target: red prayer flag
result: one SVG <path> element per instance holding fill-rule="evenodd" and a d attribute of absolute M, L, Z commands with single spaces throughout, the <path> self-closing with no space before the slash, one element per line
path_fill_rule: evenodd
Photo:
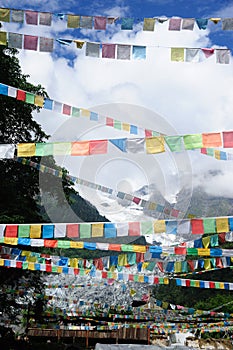
<path fill-rule="evenodd" d="M 203 48 L 201 49 L 205 56 L 207 58 L 213 55 L 214 53 L 214 49 L 210 48 Z"/>
<path fill-rule="evenodd" d="M 16 99 L 18 100 L 25 101 L 26 97 L 26 93 L 23 91 L 18 89 L 17 91 L 17 95 Z"/>
<path fill-rule="evenodd" d="M 152 130 L 147 130 L 146 128 L 145 133 L 145 137 L 152 137 L 153 135 L 152 134 Z"/>
<path fill-rule="evenodd" d="M 62 113 L 66 115 L 70 115 L 71 113 L 71 106 L 64 104 L 63 105 L 63 109 Z"/>
<path fill-rule="evenodd" d="M 215 288 L 215 282 L 211 282 L 210 280 L 209 285 L 210 288 Z"/>
<path fill-rule="evenodd" d="M 106 125 L 109 126 L 113 127 L 114 126 L 114 122 L 112 118 L 107 117 L 106 120 Z"/>
<path fill-rule="evenodd" d="M 5 237 L 12 237 L 16 238 L 17 237 L 18 229 L 18 225 L 9 225 L 9 226 L 7 225 L 5 229 Z"/>
<path fill-rule="evenodd" d="M 129 274 L 128 279 L 130 281 L 134 281 L 134 277 L 133 274 Z"/>
<path fill-rule="evenodd" d="M 221 268 L 223 268 L 223 266 L 221 258 L 216 258 L 216 267 Z"/>
<path fill-rule="evenodd" d="M 175 247 L 174 251 L 176 253 L 174 254 L 181 255 L 186 255 L 186 247 Z"/>
<path fill-rule="evenodd" d="M 136 197 L 134 197 L 133 200 L 134 203 L 139 204 L 141 200 L 140 198 Z"/>
<path fill-rule="evenodd" d="M 219 240 L 221 243 L 225 243 L 226 242 L 225 235 L 226 237 L 226 233 L 224 232 L 222 234 L 221 232 L 218 236 L 219 238 Z"/>
<path fill-rule="evenodd" d="M 190 280 L 188 278 L 186 281 L 186 287 L 190 287 Z"/>
<path fill-rule="evenodd" d="M 24 36 L 24 49 L 33 50 L 37 51 L 38 38 L 37 36 L 25 35 Z"/>
<path fill-rule="evenodd" d="M 16 264 L 16 268 L 22 268 L 22 262 L 21 261 L 17 261 Z"/>
<path fill-rule="evenodd" d="M 121 251 L 121 244 L 109 244 L 109 250 L 117 251 Z"/>
<path fill-rule="evenodd" d="M 77 275 L 79 274 L 79 269 L 78 268 L 74 268 L 74 274 Z"/>
<path fill-rule="evenodd" d="M 137 252 L 136 255 L 136 261 L 137 263 L 142 262 L 146 261 L 144 259 L 144 253 L 141 253 Z"/>
<path fill-rule="evenodd" d="M 103 271 L 102 274 L 102 278 L 107 278 L 107 271 Z"/>
<path fill-rule="evenodd" d="M 205 148 L 201 148 L 201 152 L 202 154 L 206 154 L 207 156 L 207 149 Z"/>
<path fill-rule="evenodd" d="M 38 23 L 38 12 L 32 11 L 25 11 L 26 23 L 32 25 L 37 25 Z"/>
<path fill-rule="evenodd" d="M 202 219 L 191 219 L 191 226 L 192 234 L 204 234 L 204 230 L 203 221 Z"/>
<path fill-rule="evenodd" d="M 115 58 L 115 51 L 116 45 L 114 44 L 102 44 L 102 58 Z"/>
<path fill-rule="evenodd" d="M 226 131 L 222 133 L 223 135 L 223 147 L 228 148 L 233 148 L 233 131 Z"/>
<path fill-rule="evenodd" d="M 140 236 L 140 223 L 138 222 L 129 222 L 128 228 L 129 236 Z"/>
<path fill-rule="evenodd" d="M 57 247 L 57 240 L 54 240 L 44 239 L 44 247 L 55 248 Z"/>
<path fill-rule="evenodd" d="M 106 140 L 91 140 L 89 145 L 90 149 L 89 147 L 90 154 L 106 154 L 107 152 L 108 141 Z"/>
<path fill-rule="evenodd" d="M 157 262 L 157 266 L 162 273 L 163 271 L 163 263 L 161 262 Z"/>
<path fill-rule="evenodd" d="M 94 19 L 94 29 L 99 30 L 106 30 L 107 18 L 105 17 L 99 16 L 95 16 Z"/>
<path fill-rule="evenodd" d="M 66 231 L 67 229 L 67 237 L 72 238 L 78 238 L 79 236 L 79 224 L 67 224 Z"/>
<path fill-rule="evenodd" d="M 194 264 L 194 261 L 190 260 L 187 261 L 189 266 L 192 272 L 193 271 L 195 270 Z"/>
<path fill-rule="evenodd" d="M 52 266 L 50 265 L 46 265 L 46 272 L 52 272 Z"/>
<path fill-rule="evenodd" d="M 176 217 L 178 217 L 180 211 L 176 209 L 173 208 L 171 211 L 171 216 Z"/>
<path fill-rule="evenodd" d="M 159 277 L 154 277 L 154 284 L 158 284 L 159 282 Z"/>

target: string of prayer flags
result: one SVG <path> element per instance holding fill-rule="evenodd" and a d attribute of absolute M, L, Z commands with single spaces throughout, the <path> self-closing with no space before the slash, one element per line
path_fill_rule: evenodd
<path fill-rule="evenodd" d="M 183 234 L 183 226 L 184 224 L 186 234 L 196 234 L 200 235 L 212 233 L 215 235 L 210 237 L 209 243 L 207 246 L 206 237 L 194 241 L 194 246 L 197 248 L 201 248 L 209 246 L 214 248 L 219 242 L 231 241 L 233 240 L 232 236 L 229 232 L 233 232 L 233 217 L 218 217 L 214 218 L 206 218 L 175 220 L 157 220 L 137 222 L 127 222 L 123 224 L 119 223 L 97 223 L 91 223 L 69 224 L 35 224 L 31 225 L 17 224 L 19 225 L 4 224 L 0 225 L 0 238 L 8 237 L 9 238 L 33 238 L 52 239 L 69 237 L 82 239 L 85 238 L 97 237 L 112 238 L 127 236 L 144 236 L 163 233 L 176 235 Z M 186 248 L 179 249 L 182 254 L 186 251 L 192 255 L 194 254 Z M 142 248 L 137 246 L 138 252 L 142 252 Z M 218 252 L 213 250 L 213 255 Z M 219 238 L 217 238 L 215 234 L 219 234 Z M 228 250 L 226 254 L 231 254 Z M 221 251 L 225 254 L 226 250 Z M 206 251 L 207 255 L 211 253 Z M 115 248 L 120 249 L 120 246 L 119 246 Z M 222 235 L 224 232 L 224 238 Z"/>
<path fill-rule="evenodd" d="M 233 154 L 223 151 L 216 150 L 212 148 L 201 148 L 201 154 L 202 154 L 213 157 L 218 160 L 233 160 Z"/>
<path fill-rule="evenodd" d="M 216 63 L 223 64 L 229 64 L 230 62 L 230 50 L 228 49 L 224 49 L 202 48 L 190 48 L 172 47 L 171 50 L 171 61 L 176 62 L 194 62 L 196 63 L 201 62 L 205 59 L 207 59 L 215 54 L 216 59 Z"/>
<path fill-rule="evenodd" d="M 225 282 L 208 281 L 198 280 L 184 279 L 180 279 L 176 278 L 176 284 L 177 286 L 188 287 L 192 287 L 205 289 L 207 288 L 216 289 L 233 290 L 233 283 Z"/>

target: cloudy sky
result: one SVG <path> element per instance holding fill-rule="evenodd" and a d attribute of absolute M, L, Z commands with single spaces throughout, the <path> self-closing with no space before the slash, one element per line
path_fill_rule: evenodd
<path fill-rule="evenodd" d="M 209 21 L 207 30 L 200 30 L 195 23 L 194 31 L 168 31 L 168 22 L 161 24 L 156 23 L 155 32 L 146 32 L 142 30 L 143 17 L 159 17 L 163 16 L 189 18 L 233 17 L 233 1 L 172 0 L 116 1 L 86 1 L 81 3 L 74 0 L 61 1 L 41 0 L 28 1 L 0 0 L 0 7 L 68 14 L 69 13 L 94 16 L 106 16 L 133 17 L 135 24 L 133 30 L 120 30 L 120 20 L 106 31 L 79 29 L 67 29 L 66 17 L 62 20 L 53 18 L 52 26 L 17 25 L 13 23 L 3 24 L 3 29 L 8 31 L 54 38 L 83 39 L 89 41 L 105 43 L 116 43 L 147 46 L 147 56 L 145 60 L 132 60 L 126 61 L 86 57 L 85 48 L 78 50 L 73 43 L 69 46 L 62 46 L 56 42 L 53 54 L 21 50 L 19 56 L 23 72 L 30 75 L 30 81 L 35 84 L 42 84 L 52 99 L 101 113 L 125 122 L 166 133 L 171 135 L 232 130 L 233 101 L 232 97 L 233 75 L 231 54 L 230 64 L 217 64 L 215 55 L 198 63 L 170 62 L 170 47 L 201 48 L 233 48 L 232 31 L 223 31 L 220 23 L 216 25 Z M 117 189 L 132 193 L 144 185 L 155 183 L 169 200 L 185 185 L 191 187 L 197 184 L 202 184 L 208 192 L 217 195 L 232 196 L 231 176 L 233 168 L 231 162 L 218 161 L 195 152 L 187 152 L 183 154 L 170 154 L 154 156 L 125 155 L 113 149 L 111 153 L 105 156 L 79 157 L 64 157 L 56 160 L 62 165 L 67 167 L 73 175 Z M 127 135 L 87 120 L 68 118 L 54 112 L 44 111 L 34 117 L 54 141 L 73 141 L 81 139 L 94 139 L 120 137 Z M 94 196 L 84 189 L 84 194 L 98 206 L 105 200 L 100 196 Z M 207 170 L 220 170 L 219 175 L 214 177 L 206 177 Z"/>

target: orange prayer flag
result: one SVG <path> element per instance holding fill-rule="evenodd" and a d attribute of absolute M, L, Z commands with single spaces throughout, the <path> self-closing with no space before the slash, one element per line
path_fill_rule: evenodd
<path fill-rule="evenodd" d="M 203 143 L 203 147 L 206 148 L 222 147 L 222 144 L 221 133 L 203 133 L 202 136 Z"/>
<path fill-rule="evenodd" d="M 79 141 L 77 142 L 72 142 L 71 145 L 71 154 L 72 156 L 76 156 L 89 155 L 90 143 L 90 141 Z"/>

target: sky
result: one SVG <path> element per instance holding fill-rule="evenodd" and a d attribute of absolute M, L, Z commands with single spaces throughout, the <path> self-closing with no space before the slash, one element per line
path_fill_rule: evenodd
<path fill-rule="evenodd" d="M 196 0 L 92 1 L 56 1 L 0 0 L 0 7 L 56 13 L 101 16 L 132 17 L 136 20 L 133 30 L 121 30 L 118 22 L 106 31 L 79 29 L 67 29 L 66 20 L 54 19 L 51 27 L 27 25 L 3 24 L 3 30 L 25 34 L 56 38 L 85 39 L 93 42 L 130 44 L 147 46 L 147 56 L 145 60 L 131 60 L 127 61 L 85 57 L 85 49 L 79 50 L 74 46 L 62 46 L 56 43 L 53 54 L 21 50 L 18 55 L 23 73 L 29 74 L 31 83 L 43 85 L 50 97 L 55 100 L 101 113 L 125 122 L 172 135 L 232 130 L 233 101 L 231 92 L 233 84 L 232 56 L 233 40 L 232 31 L 223 31 L 220 24 L 209 23 L 206 30 L 199 30 L 195 24 L 194 31 L 168 31 L 168 22 L 156 25 L 154 33 L 142 31 L 142 22 L 144 17 L 154 17 L 209 18 L 213 17 L 228 18 L 233 17 L 233 2 L 228 0 L 210 1 Z M 200 185 L 210 194 L 229 197 L 233 195 L 233 189 L 231 185 L 233 167 L 230 161 L 219 161 L 195 152 L 149 156 L 122 154 L 112 148 L 109 155 L 86 157 L 57 157 L 57 161 L 61 166 L 66 166 L 72 175 L 119 190 L 133 193 L 141 187 L 155 183 L 167 199 L 172 201 L 184 185 L 192 192 L 193 187 Z M 128 134 L 85 120 L 64 117 L 56 112 L 42 111 L 34 117 L 50 136 L 50 141 L 70 141 L 119 137 L 126 137 Z M 229 48 L 231 52 L 230 65 L 217 64 L 214 56 L 197 63 L 170 62 L 170 47 L 205 48 Z M 110 205 L 106 207 L 106 198 L 102 195 L 86 189 L 81 189 L 81 194 L 95 205 L 112 220 L 141 218 L 139 213 L 132 210 L 123 217 L 121 207 L 112 199 Z M 216 171 L 216 176 L 210 176 L 208 171 Z"/>

